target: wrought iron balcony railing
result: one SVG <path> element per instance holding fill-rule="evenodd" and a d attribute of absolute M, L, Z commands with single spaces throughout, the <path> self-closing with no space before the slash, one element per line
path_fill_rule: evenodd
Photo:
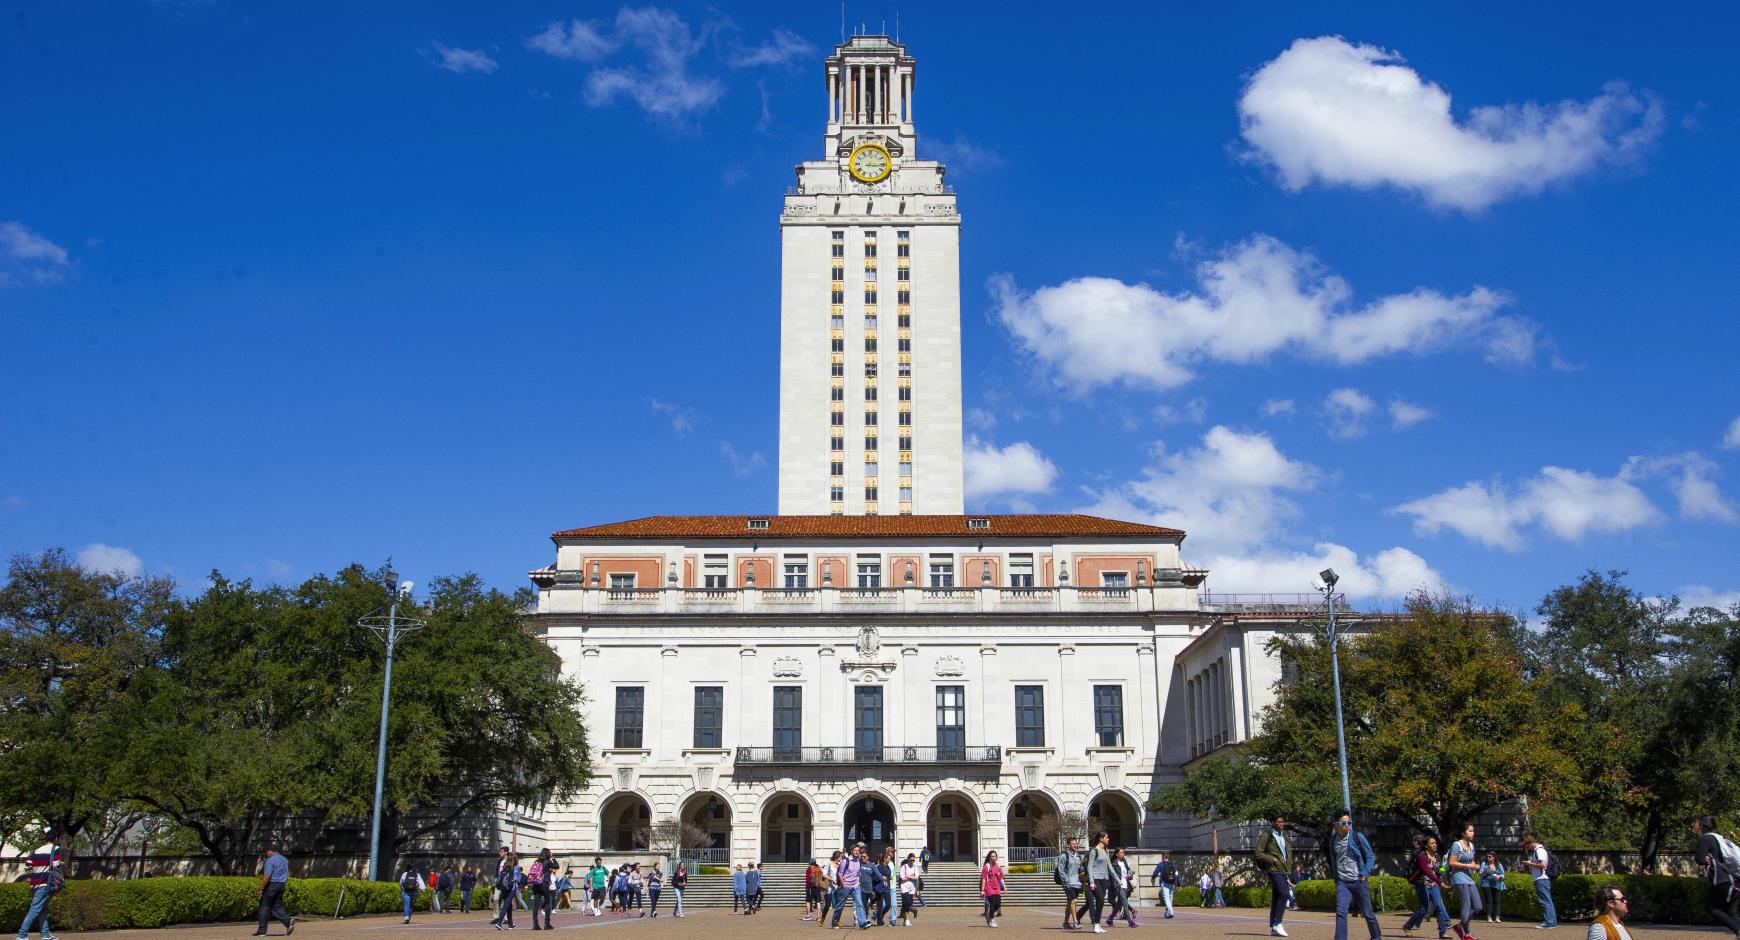
<path fill-rule="evenodd" d="M 867 748 L 845 745 L 794 748 L 774 747 L 737 747 L 735 762 L 741 765 L 824 764 L 867 764 L 890 765 L 917 764 L 957 764 L 996 765 L 1002 762 L 1002 746 L 973 746 L 951 747 L 919 746 L 886 746 L 878 748 Z"/>

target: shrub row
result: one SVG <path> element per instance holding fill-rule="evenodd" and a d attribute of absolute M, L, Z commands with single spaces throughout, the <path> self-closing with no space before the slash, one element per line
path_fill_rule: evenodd
<path fill-rule="evenodd" d="M 1561 920 L 1588 920 L 1594 916 L 1594 893 L 1602 884 L 1620 885 L 1629 899 L 1629 921 L 1665 924 L 1708 924 L 1712 922 L 1703 906 L 1708 884 L 1700 879 L 1650 875 L 1593 875 L 1567 874 L 1555 880 L 1552 886 L 1554 905 Z M 1504 917 L 1538 920 L 1542 915 L 1532 878 L 1525 873 L 1508 874 L 1501 904 Z M 1399 877 L 1381 876 L 1370 879 L 1373 901 L 1380 913 L 1411 912 L 1417 904 L 1413 885 Z M 1303 909 L 1333 911 L 1335 906 L 1335 883 L 1328 880 L 1307 880 L 1295 886 L 1296 899 Z M 1225 893 L 1228 906 L 1267 907 L 1271 893 L 1267 886 L 1230 890 Z M 1453 890 L 1444 891 L 1446 906 L 1453 916 L 1460 916 L 1458 898 Z M 1184 903 L 1182 890 L 1176 903 Z"/>
<path fill-rule="evenodd" d="M 56 929 L 78 930 L 164 927 L 173 924 L 250 920 L 257 915 L 259 878 L 194 876 L 121 880 L 72 880 L 49 904 L 49 920 Z M 403 906 L 397 883 L 335 878 L 291 880 L 283 902 L 293 916 L 331 916 L 338 908 L 342 890 L 344 915 L 398 912 Z M 23 884 L 0 884 L 0 929 L 16 931 L 28 909 L 31 889 Z M 414 901 L 415 910 L 427 911 L 432 895 L 423 890 Z M 488 887 L 479 887 L 474 893 L 474 902 L 488 907 Z M 456 890 L 449 898 L 456 907 L 461 897 Z"/>

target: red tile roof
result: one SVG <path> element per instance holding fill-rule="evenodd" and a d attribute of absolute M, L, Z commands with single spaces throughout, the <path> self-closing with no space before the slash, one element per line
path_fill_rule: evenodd
<path fill-rule="evenodd" d="M 1115 520 L 1080 514 L 1014 514 L 1006 515 L 892 515 L 864 516 L 827 515 L 707 516 L 653 516 L 619 522 L 553 532 L 552 540 L 685 539 L 836 539 L 1054 537 L 1170 538 L 1184 536 L 1183 530 Z M 989 528 L 969 528 L 969 519 L 988 519 Z M 767 520 L 766 528 L 749 528 L 750 519 Z"/>

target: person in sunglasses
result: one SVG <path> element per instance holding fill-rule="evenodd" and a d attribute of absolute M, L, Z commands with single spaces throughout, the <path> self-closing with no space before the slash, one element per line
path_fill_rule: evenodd
<path fill-rule="evenodd" d="M 1596 891 L 1594 897 L 1597 916 L 1590 926 L 1587 936 L 1588 940 L 1633 940 L 1622 922 L 1629 911 L 1628 899 L 1623 887 L 1616 885 L 1602 885 Z"/>
<path fill-rule="evenodd" d="M 1370 940 L 1382 940 L 1381 928 L 1373 907 L 1368 881 L 1376 865 L 1376 857 L 1365 835 L 1353 829 L 1350 811 L 1344 809 L 1337 815 L 1330 847 L 1330 852 L 1336 884 L 1336 905 L 1335 940 L 1348 940 L 1348 918 L 1350 911 L 1357 911 L 1367 922 Z"/>

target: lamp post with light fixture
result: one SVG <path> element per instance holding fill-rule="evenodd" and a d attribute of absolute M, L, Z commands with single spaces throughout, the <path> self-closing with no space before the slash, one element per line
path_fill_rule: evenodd
<path fill-rule="evenodd" d="M 380 880 L 380 859 L 379 848 L 393 659 L 397 642 L 405 634 L 425 626 L 425 621 L 397 617 L 397 607 L 401 599 L 409 601 L 414 581 L 400 582 L 396 573 L 390 569 L 385 572 L 384 579 L 391 598 L 387 615 L 372 614 L 359 619 L 358 624 L 382 637 L 385 647 L 385 665 L 377 748 L 377 761 L 371 822 L 368 879 Z"/>
<path fill-rule="evenodd" d="M 1351 813 L 1353 809 L 1350 794 L 1338 654 L 1338 638 L 1335 622 L 1333 590 L 1339 579 L 1333 568 L 1327 568 L 1318 574 L 1324 583 L 1320 590 L 1325 594 L 1328 623 L 1328 636 L 1332 662 L 1332 677 L 1335 706 L 1337 741 L 1342 800 L 1342 808 Z"/>

